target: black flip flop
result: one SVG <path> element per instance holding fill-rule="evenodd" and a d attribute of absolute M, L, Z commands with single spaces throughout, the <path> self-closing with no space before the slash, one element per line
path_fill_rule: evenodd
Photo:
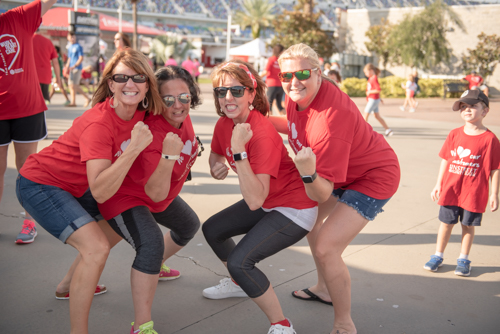
<path fill-rule="evenodd" d="M 310 296 L 310 298 L 306 298 L 299 296 L 295 294 L 296 290 L 292 292 L 292 296 L 298 299 L 304 300 L 307 301 L 316 301 L 329 305 L 333 306 L 332 302 L 329 302 L 322 299 L 312 292 L 307 288 L 302 290 L 300 291 L 302 291 L 309 296 Z"/>

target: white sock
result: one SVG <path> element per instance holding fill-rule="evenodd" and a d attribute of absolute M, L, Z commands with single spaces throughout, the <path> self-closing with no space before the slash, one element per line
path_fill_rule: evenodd
<path fill-rule="evenodd" d="M 443 258 L 444 258 L 444 253 L 442 252 L 436 252 L 435 255 L 440 257 Z"/>
<path fill-rule="evenodd" d="M 468 254 L 464 254 L 460 253 L 459 259 L 463 259 L 468 260 L 469 256 Z"/>

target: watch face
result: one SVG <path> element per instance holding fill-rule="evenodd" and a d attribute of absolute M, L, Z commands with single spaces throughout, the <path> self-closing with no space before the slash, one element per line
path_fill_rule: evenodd
<path fill-rule="evenodd" d="M 304 183 L 312 183 L 314 180 L 312 176 L 303 176 L 301 177 Z"/>

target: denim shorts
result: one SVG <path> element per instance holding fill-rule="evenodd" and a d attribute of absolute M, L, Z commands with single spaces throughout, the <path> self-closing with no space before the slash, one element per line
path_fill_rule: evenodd
<path fill-rule="evenodd" d="M 339 202 L 346 204 L 351 207 L 355 209 L 361 216 L 370 221 L 374 220 L 378 213 L 385 211 L 381 208 L 390 200 L 390 198 L 381 200 L 379 199 L 372 198 L 360 192 L 354 190 L 337 188 L 333 190 L 332 195 L 337 198 Z"/>
<path fill-rule="evenodd" d="M 440 221 L 446 224 L 457 224 L 458 220 L 460 219 L 461 224 L 467 226 L 481 226 L 482 217 L 482 213 L 471 212 L 460 207 L 456 206 L 441 206 L 439 213 L 439 217 L 438 217 Z"/>
<path fill-rule="evenodd" d="M 91 194 L 89 188 L 80 199 L 75 197 L 66 191 L 54 186 L 40 184 L 29 180 L 19 174 L 16 183 L 16 192 L 19 202 L 24 208 L 36 221 L 41 226 L 48 232 L 60 240 L 65 243 L 68 238 L 74 231 L 88 223 L 103 219 L 98 208 L 97 203 Z"/>
<path fill-rule="evenodd" d="M 379 105 L 381 100 L 379 99 L 371 99 L 371 98 L 369 99 L 364 111 L 366 113 L 372 113 L 370 112 L 378 113 L 379 111 Z"/>

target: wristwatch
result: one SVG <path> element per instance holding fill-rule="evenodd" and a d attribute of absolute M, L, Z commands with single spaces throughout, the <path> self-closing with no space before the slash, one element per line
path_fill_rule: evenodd
<path fill-rule="evenodd" d="M 315 171 L 313 175 L 309 175 L 301 176 L 303 182 L 306 183 L 312 183 L 317 177 L 317 172 Z"/>
<path fill-rule="evenodd" d="M 233 158 L 235 162 L 238 161 L 245 159 L 249 158 L 248 157 L 248 156 L 246 152 L 243 152 L 239 153 L 233 154 Z"/>
<path fill-rule="evenodd" d="M 168 155 L 162 154 L 162 158 L 169 160 L 178 160 L 180 157 L 180 155 Z"/>

